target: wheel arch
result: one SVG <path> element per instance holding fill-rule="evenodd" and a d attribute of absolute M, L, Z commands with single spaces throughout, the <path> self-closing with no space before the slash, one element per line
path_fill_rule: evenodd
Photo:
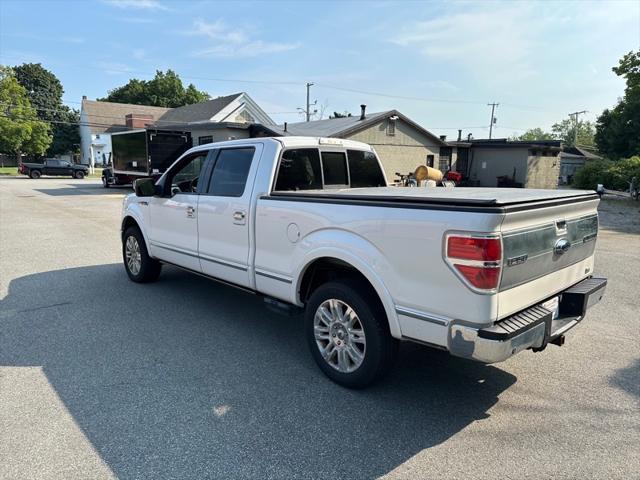
<path fill-rule="evenodd" d="M 146 234 L 139 221 L 133 214 L 129 213 L 123 219 L 121 225 L 121 240 L 124 241 L 124 234 L 127 229 L 131 227 L 137 227 L 142 234 L 145 244 L 147 250 L 150 256 L 150 247 L 148 239 Z"/>
<path fill-rule="evenodd" d="M 315 251 L 313 255 L 308 256 L 294 282 L 297 299 L 300 305 L 305 304 L 309 297 L 318 286 L 326 282 L 346 276 L 355 277 L 365 282 L 372 289 L 381 303 L 387 316 L 391 335 L 396 338 L 401 338 L 401 332 L 392 296 L 377 273 L 367 265 L 365 261 L 347 252 L 330 248 L 323 248 Z"/>

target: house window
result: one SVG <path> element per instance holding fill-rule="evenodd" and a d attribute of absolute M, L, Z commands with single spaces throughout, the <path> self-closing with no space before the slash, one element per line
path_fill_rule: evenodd
<path fill-rule="evenodd" d="M 238 122 L 245 123 L 251 123 L 256 122 L 254 118 L 250 113 L 245 110 L 246 111 L 242 111 L 236 118 L 237 123 Z"/>
<path fill-rule="evenodd" d="M 444 173 L 451 169 L 451 165 L 452 147 L 441 147 L 440 150 L 439 160 L 439 164 L 438 168 Z"/>
<path fill-rule="evenodd" d="M 427 166 L 433 168 L 434 166 L 435 156 L 433 155 L 427 155 L 427 159 L 426 162 Z"/>
<path fill-rule="evenodd" d="M 213 138 L 210 134 L 209 136 L 200 136 L 198 139 L 198 144 L 201 145 L 211 143 L 213 143 Z"/>
<path fill-rule="evenodd" d="M 387 128 L 387 135 L 390 136 L 395 136 L 396 119 L 394 118 L 389 118 Z"/>

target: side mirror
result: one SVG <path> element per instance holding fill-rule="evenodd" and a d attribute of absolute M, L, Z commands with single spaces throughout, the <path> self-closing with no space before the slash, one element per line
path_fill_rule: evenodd
<path fill-rule="evenodd" d="M 136 196 L 141 197 L 153 197 L 156 193 L 155 181 L 151 178 L 142 178 L 134 181 L 134 189 Z"/>

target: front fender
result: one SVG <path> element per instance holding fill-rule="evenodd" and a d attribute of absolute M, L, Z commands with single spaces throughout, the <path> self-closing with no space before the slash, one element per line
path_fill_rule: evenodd
<path fill-rule="evenodd" d="M 128 218 L 132 218 L 138 226 L 143 236 L 147 250 L 150 254 L 151 251 L 148 237 L 147 226 L 145 220 L 145 213 L 142 208 L 148 208 L 148 206 L 144 207 L 137 202 L 131 200 L 131 197 L 136 197 L 133 193 L 124 198 L 121 228 L 121 237 L 124 232 L 124 226 Z"/>
<path fill-rule="evenodd" d="M 297 304 L 302 304 L 299 294 L 302 280 L 307 269 L 316 260 L 322 258 L 334 258 L 349 264 L 365 276 L 377 293 L 382 303 L 388 318 L 391 335 L 397 338 L 402 337 L 393 299 L 386 286 L 384 280 L 391 268 L 382 252 L 366 239 L 346 230 L 333 228 L 319 230 L 309 234 L 300 241 L 300 247 L 294 251 L 293 265 L 299 266 L 293 274 Z"/>

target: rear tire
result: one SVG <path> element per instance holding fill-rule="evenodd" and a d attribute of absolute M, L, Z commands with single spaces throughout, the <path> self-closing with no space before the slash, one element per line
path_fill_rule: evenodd
<path fill-rule="evenodd" d="M 161 272 L 162 264 L 157 260 L 149 256 L 143 236 L 138 227 L 130 227 L 124 232 L 122 247 L 123 261 L 127 274 L 131 280 L 137 283 L 149 283 L 157 280 Z"/>
<path fill-rule="evenodd" d="M 82 171 L 77 171 L 75 174 L 75 178 L 78 179 L 83 179 L 85 177 L 85 173 Z"/>
<path fill-rule="evenodd" d="M 348 388 L 362 389 L 381 379 L 392 367 L 398 348 L 398 341 L 391 336 L 385 311 L 375 291 L 365 282 L 354 279 L 328 282 L 320 286 L 311 296 L 307 304 L 305 314 L 305 333 L 312 356 L 325 375 L 335 382 Z"/>
<path fill-rule="evenodd" d="M 31 170 L 29 174 L 30 178 L 35 179 L 39 179 L 41 176 L 41 172 L 37 170 Z"/>

